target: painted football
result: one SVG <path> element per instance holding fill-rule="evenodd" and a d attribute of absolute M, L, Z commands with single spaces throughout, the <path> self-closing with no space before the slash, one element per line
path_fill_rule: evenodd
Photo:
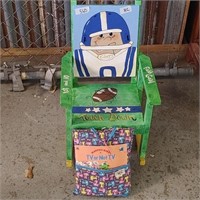
<path fill-rule="evenodd" d="M 99 90 L 94 93 L 92 99 L 93 97 L 93 101 L 97 102 L 101 102 L 110 100 L 114 98 L 117 94 L 117 89 L 113 88 L 103 88 Z"/>

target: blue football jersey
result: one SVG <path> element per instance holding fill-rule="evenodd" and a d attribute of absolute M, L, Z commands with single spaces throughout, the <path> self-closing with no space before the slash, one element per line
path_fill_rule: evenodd
<path fill-rule="evenodd" d="M 114 54 L 106 54 L 98 55 L 94 53 L 94 51 L 89 50 L 85 50 L 79 49 L 74 51 L 74 73 L 75 77 L 131 77 L 135 76 L 136 70 L 136 53 L 137 49 L 134 47 L 128 47 L 130 48 L 120 50 L 118 53 Z"/>

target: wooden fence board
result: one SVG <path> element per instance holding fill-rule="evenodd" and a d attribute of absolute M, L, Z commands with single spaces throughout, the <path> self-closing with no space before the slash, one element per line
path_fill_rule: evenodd
<path fill-rule="evenodd" d="M 0 49 L 0 54 L 2 57 L 21 56 L 36 56 L 57 55 L 62 55 L 64 54 L 71 49 L 70 45 L 69 47 L 58 47 L 40 48 L 10 48 Z M 175 44 L 171 44 L 173 45 L 141 45 L 140 50 L 141 52 L 146 53 L 153 53 L 170 52 L 168 53 L 175 52 L 183 52 L 187 50 L 188 46 L 187 44 L 181 45 Z"/>

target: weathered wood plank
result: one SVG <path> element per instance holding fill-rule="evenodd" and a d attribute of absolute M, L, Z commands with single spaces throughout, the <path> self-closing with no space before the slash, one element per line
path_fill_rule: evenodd
<path fill-rule="evenodd" d="M 0 51 L 0 55 L 3 57 L 22 56 L 31 56 L 29 55 L 36 56 L 57 55 L 62 55 L 66 53 L 67 51 L 71 50 L 71 47 L 69 46 L 67 47 L 59 47 L 41 48 L 1 48 Z M 168 53 L 177 52 L 184 52 L 187 50 L 188 46 L 187 44 L 182 45 L 174 44 L 170 44 L 168 45 L 141 45 L 140 50 L 141 52 L 146 53 L 153 53 L 170 52 Z"/>
<path fill-rule="evenodd" d="M 157 15 L 157 19 L 155 31 L 155 44 L 162 44 L 164 39 L 165 25 L 164 26 L 165 22 L 167 13 L 168 3 L 168 1 L 159 1 L 158 4 Z"/>
<path fill-rule="evenodd" d="M 2 1 L 0 1 L 0 9 L 1 17 L 2 31 L 2 35 L 3 37 L 4 35 L 3 40 L 5 40 L 5 47 L 10 47 L 9 39 L 8 36 L 8 32 L 7 28 L 6 23 L 4 12 L 4 10 L 2 6 Z"/>
<path fill-rule="evenodd" d="M 177 45 L 179 44 L 167 44 L 163 45 L 157 44 L 159 45 L 141 45 L 140 47 L 140 51 L 144 53 L 159 53 L 166 52 L 170 53 L 175 52 L 185 52 L 187 50 L 188 46 L 187 44 Z"/>
<path fill-rule="evenodd" d="M 182 44 L 185 30 L 187 19 L 189 9 L 190 5 L 190 0 L 186 0 L 186 3 L 184 13 L 183 20 L 182 24 L 179 38 L 179 42 L 177 43 Z"/>
<path fill-rule="evenodd" d="M 49 48 L 8 48 L 0 49 L 0 55 L 3 57 L 23 56 L 38 56 L 55 55 L 60 55 L 64 54 L 72 48 L 68 47 L 51 47 Z"/>

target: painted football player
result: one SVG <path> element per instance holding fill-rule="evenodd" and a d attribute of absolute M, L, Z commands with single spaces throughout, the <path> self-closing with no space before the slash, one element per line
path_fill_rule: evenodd
<path fill-rule="evenodd" d="M 117 13 L 108 11 L 103 11 L 105 12 L 100 12 L 91 17 L 86 23 L 83 29 L 82 37 L 80 45 L 80 49 L 74 51 L 75 65 L 75 76 L 78 77 L 128 77 L 133 76 L 135 72 L 134 67 L 136 62 L 135 58 L 136 48 L 132 46 L 132 43 L 130 37 L 129 29 L 124 19 Z"/>

